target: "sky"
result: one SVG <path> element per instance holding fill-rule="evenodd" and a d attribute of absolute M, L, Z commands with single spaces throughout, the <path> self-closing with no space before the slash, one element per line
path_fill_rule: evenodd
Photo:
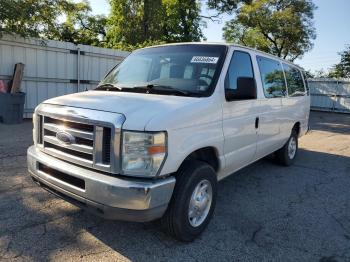
<path fill-rule="evenodd" d="M 318 8 L 316 10 L 314 14 L 314 25 L 316 29 L 317 38 L 314 41 L 314 48 L 306 54 L 301 59 L 297 59 L 295 62 L 303 67 L 307 70 L 314 72 L 322 69 L 326 71 L 333 65 L 340 61 L 340 57 L 338 53 L 344 50 L 347 45 L 350 45 L 350 0 L 314 0 L 314 2 Z M 215 22 L 207 21 L 207 27 L 203 31 L 207 41 L 214 42 L 225 42 L 222 38 L 222 29 L 226 21 L 230 20 L 230 16 L 226 15 L 221 17 L 221 22 Z M 109 5 L 107 0 L 89 0 L 94 14 L 103 14 L 108 15 L 109 11 Z M 202 11 L 204 15 L 208 14 L 208 11 L 203 6 Z"/>

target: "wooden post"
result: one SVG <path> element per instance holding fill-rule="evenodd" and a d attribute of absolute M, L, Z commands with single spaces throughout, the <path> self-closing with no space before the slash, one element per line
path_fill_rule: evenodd
<path fill-rule="evenodd" d="M 22 63 L 18 63 L 14 65 L 16 66 L 15 67 L 12 81 L 11 88 L 11 93 L 16 93 L 20 92 L 22 79 L 23 79 L 24 68 L 24 64 Z"/>

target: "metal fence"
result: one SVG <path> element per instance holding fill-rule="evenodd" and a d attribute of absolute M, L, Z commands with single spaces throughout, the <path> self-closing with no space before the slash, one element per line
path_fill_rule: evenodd
<path fill-rule="evenodd" d="M 24 110 L 24 117 L 31 117 L 31 116 L 36 105 L 49 98 L 71 93 L 83 91 L 93 88 L 113 66 L 124 59 L 129 54 L 128 52 L 83 45 L 76 45 L 67 42 L 51 41 L 46 41 L 35 39 L 25 39 L 18 37 L 7 36 L 0 39 L 0 79 L 10 80 L 13 73 L 15 63 L 25 63 L 23 83 L 22 81 L 22 91 L 26 93 L 26 98 Z"/>
<path fill-rule="evenodd" d="M 350 113 L 350 79 L 309 79 L 308 81 L 310 89 L 311 99 L 311 109 L 316 110 L 336 112 Z"/>

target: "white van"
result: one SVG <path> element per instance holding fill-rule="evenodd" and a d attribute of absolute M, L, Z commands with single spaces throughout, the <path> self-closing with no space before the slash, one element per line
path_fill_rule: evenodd
<path fill-rule="evenodd" d="M 204 230 L 212 216 L 215 206 L 218 187 L 216 182 L 273 152 L 279 163 L 287 166 L 293 163 L 297 154 L 299 137 L 305 134 L 308 128 L 310 97 L 302 69 L 286 61 L 262 52 L 236 45 L 222 44 L 183 43 L 179 44 L 158 46 L 136 50 L 121 63 L 110 71 L 95 90 L 50 99 L 37 106 L 34 115 L 34 145 L 28 149 L 28 169 L 34 181 L 49 191 L 81 207 L 106 218 L 145 222 L 160 218 L 165 229 L 176 238 L 183 241 L 191 241 Z"/>

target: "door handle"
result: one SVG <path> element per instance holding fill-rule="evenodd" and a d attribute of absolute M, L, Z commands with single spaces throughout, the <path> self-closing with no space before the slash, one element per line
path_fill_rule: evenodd
<path fill-rule="evenodd" d="M 255 122 L 255 128 L 258 129 L 259 125 L 259 117 L 256 117 Z"/>

